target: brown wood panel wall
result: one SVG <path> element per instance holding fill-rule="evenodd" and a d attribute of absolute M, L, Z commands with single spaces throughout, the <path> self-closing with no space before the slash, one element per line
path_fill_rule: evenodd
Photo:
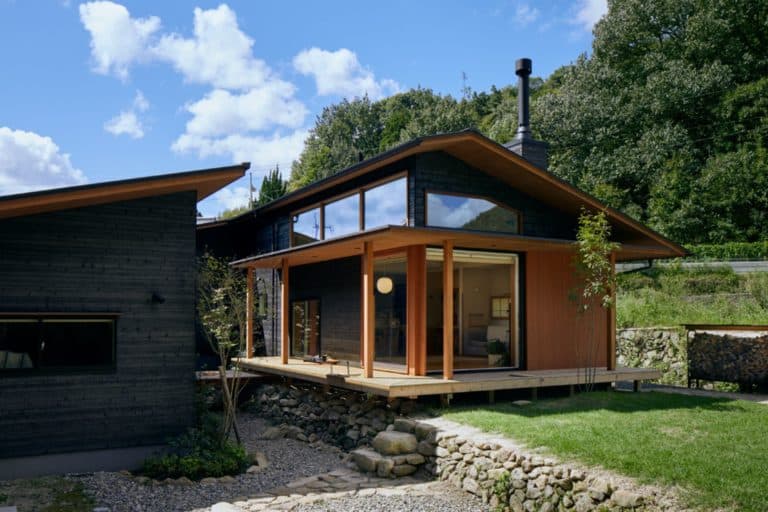
<path fill-rule="evenodd" d="M 589 317 L 578 317 L 576 305 L 568 297 L 577 284 L 573 264 L 573 252 L 547 252 L 533 251 L 526 254 L 526 349 L 527 369 L 533 370 L 583 367 L 587 341 L 590 337 Z M 606 340 L 607 328 L 607 319 L 605 309 L 598 307 L 593 318 L 594 326 L 592 331 L 597 342 L 595 366 L 606 366 L 607 352 Z"/>

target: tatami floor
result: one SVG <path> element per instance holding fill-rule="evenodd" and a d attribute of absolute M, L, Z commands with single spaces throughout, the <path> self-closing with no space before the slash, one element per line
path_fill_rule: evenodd
<path fill-rule="evenodd" d="M 584 382 L 584 371 L 577 369 L 526 371 L 504 370 L 463 372 L 454 374 L 453 379 L 443 379 L 441 375 L 434 375 L 417 377 L 375 368 L 373 378 L 364 378 L 361 368 L 347 365 L 343 361 L 336 365 L 320 364 L 290 358 L 285 366 L 278 357 L 260 357 L 237 360 L 240 367 L 246 370 L 275 375 L 365 392 L 393 398 L 484 391 L 576 385 Z M 600 367 L 595 374 L 595 383 L 605 383 L 617 381 L 636 381 L 658 379 L 662 375 L 658 370 L 638 368 L 620 368 L 610 371 Z"/>

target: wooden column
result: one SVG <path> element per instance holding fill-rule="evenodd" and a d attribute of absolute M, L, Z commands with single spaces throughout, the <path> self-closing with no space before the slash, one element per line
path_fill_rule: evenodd
<path fill-rule="evenodd" d="M 615 286 L 612 286 L 610 291 L 612 300 L 611 307 L 606 311 L 607 321 L 607 334 L 606 338 L 607 352 L 607 370 L 616 370 L 616 353 L 617 349 L 616 344 L 616 293 Z M 616 268 L 616 257 L 615 252 L 612 252 L 610 256 L 611 271 L 614 281 L 616 276 L 615 270 Z"/>
<path fill-rule="evenodd" d="M 364 376 L 367 378 L 373 378 L 373 371 L 375 327 L 374 284 L 374 259 L 372 242 L 364 242 L 364 253 L 362 259 L 362 278 L 363 300 L 362 304 L 363 316 L 361 328 L 363 335 L 363 354 Z"/>
<path fill-rule="evenodd" d="M 254 271 L 252 267 L 247 268 L 246 283 L 246 353 L 245 357 L 249 358 L 253 357 L 253 330 L 254 292 Z"/>
<path fill-rule="evenodd" d="M 283 259 L 281 265 L 281 321 L 280 325 L 281 353 L 281 360 L 282 364 L 287 364 L 290 351 L 290 318 L 291 314 L 289 296 L 289 267 L 287 259 Z"/>
<path fill-rule="evenodd" d="M 454 308 L 453 293 L 454 283 L 453 274 L 454 270 L 453 259 L 453 242 L 446 240 L 443 244 L 443 379 L 452 379 L 454 367 L 453 354 L 453 332 L 454 328 L 453 321 L 453 312 Z"/>
<path fill-rule="evenodd" d="M 407 370 L 409 375 L 426 376 L 426 359 L 427 355 L 426 344 L 426 246 L 420 245 L 418 246 L 408 246 L 407 253 L 407 336 L 406 342 Z"/>

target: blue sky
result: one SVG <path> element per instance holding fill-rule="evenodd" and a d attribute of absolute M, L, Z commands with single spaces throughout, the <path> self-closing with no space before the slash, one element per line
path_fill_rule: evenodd
<path fill-rule="evenodd" d="M 521 1 L 395 1 L 368 3 L 359 1 L 281 2 L 81 2 L 58 0 L 0 0 L 0 195 L 57 187 L 219 166 L 251 160 L 256 185 L 268 169 L 278 163 L 286 177 L 317 114 L 328 104 L 363 94 L 378 98 L 417 86 L 459 96 L 464 72 L 469 86 L 477 91 L 515 82 L 514 59 L 525 56 L 533 59 L 534 75 L 543 77 L 590 49 L 592 27 L 606 9 L 604 0 Z M 243 203 L 247 195 L 247 181 L 231 185 L 199 205 L 206 216 Z"/>

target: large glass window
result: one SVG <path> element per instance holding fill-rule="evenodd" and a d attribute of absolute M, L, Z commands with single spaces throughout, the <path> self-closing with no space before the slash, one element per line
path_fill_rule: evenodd
<path fill-rule="evenodd" d="M 506 233 L 519 233 L 519 215 L 517 211 L 507 208 L 485 199 L 474 197 L 458 195 L 433 193 L 429 192 L 427 196 L 427 226 L 454 228 L 469 230 L 486 231 Z"/>
<path fill-rule="evenodd" d="M 375 362 L 382 366 L 387 363 L 400 366 L 404 366 L 406 362 L 407 276 L 407 260 L 405 254 L 376 258 L 374 265 L 374 275 L 375 289 L 374 293 L 375 309 Z"/>
<path fill-rule="evenodd" d="M 57 318 L 43 317 L 9 318 L 0 318 L 0 371 L 15 370 L 35 371 L 40 370 L 108 368 L 114 366 L 114 328 L 115 322 L 113 318 Z"/>
<path fill-rule="evenodd" d="M 393 225 L 399 226 L 408 224 L 407 198 L 407 178 L 403 177 L 366 190 L 364 192 L 365 216 L 364 229 L 369 229 L 380 226 Z"/>
<path fill-rule="evenodd" d="M 325 205 L 324 220 L 324 238 L 326 239 L 356 232 L 360 230 L 360 197 L 358 193 L 330 203 Z"/>
<path fill-rule="evenodd" d="M 317 241 L 321 239 L 321 217 L 320 208 L 315 208 L 295 215 L 293 219 L 292 246 L 298 246 Z"/>

